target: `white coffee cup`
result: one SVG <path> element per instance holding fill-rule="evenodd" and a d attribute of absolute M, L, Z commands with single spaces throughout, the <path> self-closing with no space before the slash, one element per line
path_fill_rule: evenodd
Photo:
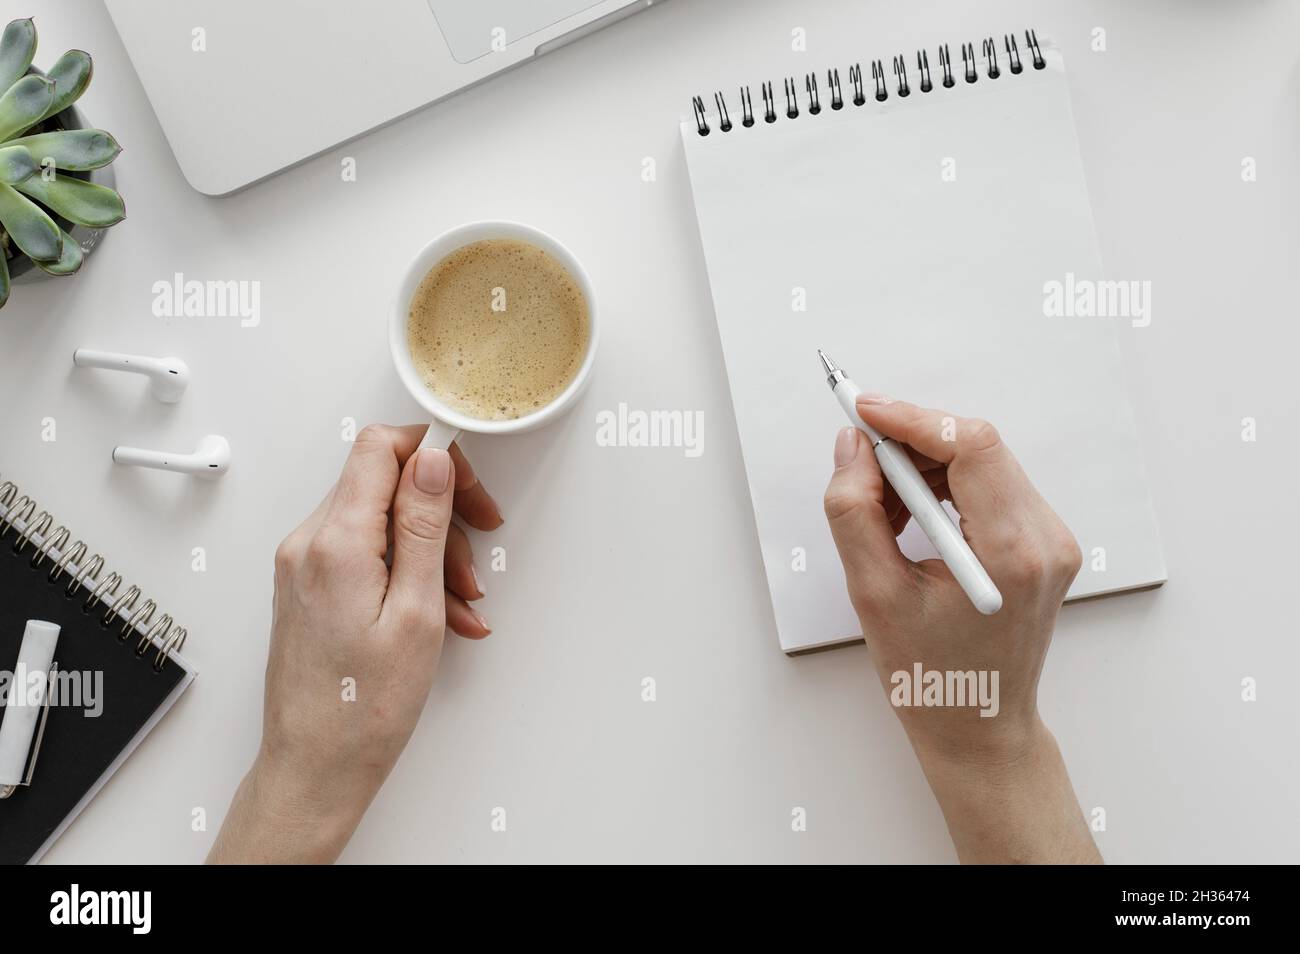
<path fill-rule="evenodd" d="M 589 277 L 574 255 L 555 238 L 535 228 L 514 222 L 492 221 L 466 224 L 449 230 L 428 243 L 409 265 L 399 286 L 390 320 L 390 348 L 398 375 L 417 402 L 432 416 L 433 420 L 420 446 L 446 448 L 464 431 L 485 434 L 509 434 L 532 430 L 551 422 L 572 406 L 588 383 L 596 355 L 598 331 L 596 302 Z M 579 286 L 588 306 L 589 326 L 587 349 L 580 369 L 564 391 L 547 405 L 520 418 L 509 420 L 490 420 L 475 418 L 449 407 L 426 386 L 416 369 L 408 349 L 408 325 L 411 301 L 421 282 L 433 267 L 453 252 L 472 243 L 493 239 L 514 239 L 528 243 L 548 253 L 561 263 Z"/>

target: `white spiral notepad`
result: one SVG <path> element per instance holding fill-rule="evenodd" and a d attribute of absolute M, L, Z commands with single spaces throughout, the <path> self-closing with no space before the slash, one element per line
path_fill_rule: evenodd
<path fill-rule="evenodd" d="M 956 58 L 943 46 L 847 69 L 815 74 L 699 99 L 682 132 L 719 331 L 781 647 L 791 653 L 860 638 L 860 628 L 846 595 L 842 570 L 821 509 L 835 433 L 846 421 L 825 383 L 815 349 L 824 348 L 866 389 L 995 423 L 1041 492 L 1072 529 L 1086 557 L 1070 599 L 1163 583 L 1165 566 L 1116 338 L 1118 328 L 1149 319 L 1149 296 L 1125 299 L 1102 275 L 1061 55 L 1028 33 L 961 45 Z M 900 541 L 909 557 L 933 556 L 929 542 L 911 525 Z M 1052 282 L 1069 292 L 1079 308 L 1056 309 Z M 1128 310 L 1118 317 L 1085 317 L 1089 288 L 1093 310 Z"/>

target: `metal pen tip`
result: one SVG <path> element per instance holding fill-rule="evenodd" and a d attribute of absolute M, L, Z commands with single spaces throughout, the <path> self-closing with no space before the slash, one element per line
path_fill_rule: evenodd
<path fill-rule="evenodd" d="M 834 363 L 821 349 L 817 349 L 817 352 L 828 376 L 839 369 Z"/>

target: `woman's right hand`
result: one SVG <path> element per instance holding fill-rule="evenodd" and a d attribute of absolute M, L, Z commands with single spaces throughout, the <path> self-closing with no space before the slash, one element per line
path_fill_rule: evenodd
<path fill-rule="evenodd" d="M 907 446 L 939 499 L 950 499 L 961 516 L 961 531 L 1003 595 L 1003 609 L 991 616 L 980 615 L 941 560 L 909 561 L 895 541 L 911 517 L 883 478 L 868 438 L 856 428 L 844 428 L 836 438 L 834 472 L 825 495 L 825 511 L 844 566 L 849 594 L 884 689 L 911 679 L 918 663 L 924 672 L 998 674 L 994 706 L 916 706 L 909 694 L 895 693 L 896 711 L 944 810 L 961 860 L 1099 860 L 1053 740 L 1037 712 L 1037 686 L 1060 606 L 1081 564 L 1080 550 L 1069 530 L 1039 494 L 991 424 L 864 393 L 856 404 L 861 418 L 879 432 Z"/>

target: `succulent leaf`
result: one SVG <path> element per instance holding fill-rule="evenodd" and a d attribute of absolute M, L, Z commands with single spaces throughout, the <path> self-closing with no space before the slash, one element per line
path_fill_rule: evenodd
<path fill-rule="evenodd" d="M 0 89 L 7 89 L 16 81 L 25 75 L 33 60 L 37 45 L 37 36 L 34 22 L 30 19 L 17 19 L 8 24 L 0 37 Z"/>
<path fill-rule="evenodd" d="M 48 72 L 47 77 L 56 84 L 54 99 L 41 119 L 45 119 L 62 111 L 72 105 L 83 93 L 91 81 L 93 70 L 91 58 L 85 51 L 75 50 L 66 51 Z"/>
<path fill-rule="evenodd" d="M 54 100 L 55 84 L 48 79 L 32 74 L 24 77 L 13 84 L 0 98 L 0 143 L 38 123 Z"/>
<path fill-rule="evenodd" d="M 24 146 L 38 166 L 51 158 L 57 170 L 84 171 L 100 168 L 112 162 L 122 150 L 111 134 L 99 129 L 79 129 L 48 132 L 11 140 L 7 146 Z"/>
<path fill-rule="evenodd" d="M 56 174 L 50 181 L 42 174 L 33 176 L 16 185 L 18 190 L 40 202 L 58 214 L 75 223 L 90 227 L 108 227 L 126 218 L 124 204 L 120 196 L 112 189 L 76 178 Z"/>
<path fill-rule="evenodd" d="M 14 244 L 34 261 L 58 261 L 62 253 L 62 232 L 46 213 L 28 199 L 16 192 L 12 186 L 0 184 L 0 222 Z M 39 181 L 39 175 L 31 178 Z"/>
<path fill-rule="evenodd" d="M 0 148 L 0 183 L 11 185 L 24 180 L 36 172 L 37 166 L 36 161 L 28 150 L 20 146 L 7 145 Z"/>
<path fill-rule="evenodd" d="M 83 261 L 83 252 L 77 240 L 66 232 L 62 232 L 62 252 L 60 258 L 54 262 L 34 261 L 37 266 L 51 275 L 60 276 L 72 274 L 79 270 Z"/>
<path fill-rule="evenodd" d="M 31 68 L 39 42 L 32 18 L 9 21 L 0 34 L 0 308 L 8 301 L 11 288 L 9 256 L 20 262 L 23 255 L 49 275 L 68 275 L 80 270 L 85 253 L 77 239 L 60 228 L 60 222 L 103 229 L 125 218 L 124 202 L 114 190 L 65 173 L 84 173 L 110 165 L 122 150 L 112 135 L 99 129 L 65 130 L 52 118 L 71 107 L 82 96 L 93 76 L 93 60 L 84 50 L 67 50 L 44 75 Z M 23 135 L 39 127 L 45 131 Z"/>

